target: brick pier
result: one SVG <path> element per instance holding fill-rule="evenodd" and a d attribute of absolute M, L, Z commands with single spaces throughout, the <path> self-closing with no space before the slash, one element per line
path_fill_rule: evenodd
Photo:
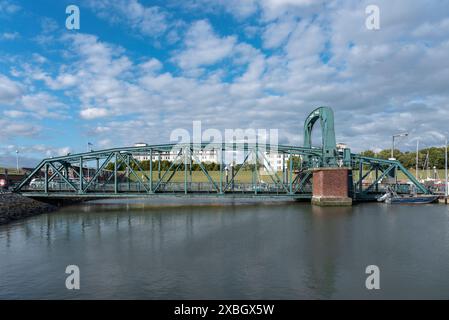
<path fill-rule="evenodd" d="M 313 191 L 312 204 L 322 206 L 352 206 L 352 200 L 348 195 L 348 172 L 349 168 L 317 168 L 313 170 Z"/>

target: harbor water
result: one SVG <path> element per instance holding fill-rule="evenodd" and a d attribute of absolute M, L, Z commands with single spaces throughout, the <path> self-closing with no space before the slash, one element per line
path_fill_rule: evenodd
<path fill-rule="evenodd" d="M 291 202 L 240 203 L 228 202 L 185 203 L 168 200 L 164 203 L 136 200 L 102 200 L 62 208 L 58 211 L 29 218 L 0 226 L 0 299 L 280 299 L 397 299 L 402 298 L 449 299 L 449 207 L 437 204 L 415 206 L 370 203 L 338 208 L 315 207 L 307 203 Z M 64 284 L 68 276 L 65 272 L 68 265 L 77 265 L 80 271 L 80 290 L 68 290 Z M 368 290 L 365 285 L 368 275 L 365 268 L 370 265 L 379 266 L 380 290 Z"/>

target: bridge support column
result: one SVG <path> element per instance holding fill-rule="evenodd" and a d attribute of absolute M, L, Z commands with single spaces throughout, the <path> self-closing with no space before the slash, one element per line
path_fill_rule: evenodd
<path fill-rule="evenodd" d="M 348 168 L 317 168 L 313 170 L 313 191 L 312 204 L 322 206 L 352 206 L 352 200 L 348 195 Z"/>

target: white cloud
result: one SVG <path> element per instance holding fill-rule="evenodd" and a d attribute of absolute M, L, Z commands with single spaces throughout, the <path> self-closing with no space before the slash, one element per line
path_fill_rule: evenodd
<path fill-rule="evenodd" d="M 107 109 L 103 108 L 89 108 L 81 110 L 80 115 L 85 119 L 89 120 L 97 118 L 105 117 L 109 114 L 108 113 Z"/>
<path fill-rule="evenodd" d="M 138 31 L 145 36 L 157 37 L 164 33 L 168 29 L 167 15 L 160 7 L 156 6 L 146 7 L 137 0 L 117 0 L 113 1 L 99 0 L 92 0 L 87 2 L 87 5 L 95 11 L 98 16 L 113 23 L 119 23 L 123 22 L 128 23 L 131 28 Z"/>
<path fill-rule="evenodd" d="M 424 38 L 430 40 L 436 38 L 443 38 L 449 34 L 449 18 L 445 18 L 441 20 L 436 22 L 427 22 L 420 25 L 414 30 L 413 29 L 412 35 L 418 38 Z"/>
<path fill-rule="evenodd" d="M 110 132 L 111 128 L 110 128 L 106 126 L 98 126 L 93 129 L 94 134 L 95 133 L 101 133 L 99 134 L 103 133 Z"/>
<path fill-rule="evenodd" d="M 314 4 L 318 3 L 317 2 L 316 0 L 260 0 L 262 6 L 263 6 L 264 10 L 277 10 L 277 9 L 286 7 L 291 6 L 300 6 L 298 7 L 308 6 Z"/>
<path fill-rule="evenodd" d="M 200 20 L 193 23 L 187 32 L 184 41 L 185 49 L 174 56 L 173 60 L 183 69 L 190 69 L 214 64 L 222 60 L 231 54 L 236 42 L 236 37 L 234 36 L 220 37 L 216 35 L 208 21 L 204 20 Z"/>
<path fill-rule="evenodd" d="M 0 40 L 12 40 L 16 39 L 20 37 L 20 34 L 17 32 L 4 32 L 4 33 L 0 35 Z"/>
<path fill-rule="evenodd" d="M 323 4 L 326 4 L 326 1 L 320 0 L 259 0 L 259 4 L 262 11 L 263 19 L 269 21 L 281 17 L 286 14 L 294 14 L 300 16 L 304 16 L 311 15 L 311 13 L 319 13 L 323 8 Z"/>
<path fill-rule="evenodd" d="M 16 163 L 16 150 L 20 151 L 19 152 L 19 163 L 21 167 L 26 167 L 31 168 L 37 165 L 41 161 L 42 157 L 61 156 L 66 155 L 70 152 L 72 152 L 72 148 L 67 146 L 58 147 L 41 144 L 30 144 L 22 145 L 24 144 L 17 145 L 11 144 L 4 146 L 5 145 L 0 146 L 0 165 L 10 167 L 15 167 Z"/>
<path fill-rule="evenodd" d="M 67 109 L 69 108 L 56 97 L 44 92 L 37 92 L 39 93 L 27 94 L 22 95 L 13 101 L 15 103 L 10 103 L 10 108 L 3 111 L 3 115 L 9 118 L 19 118 L 23 121 L 27 120 L 51 118 L 56 119 L 64 119 L 68 118 Z"/>
<path fill-rule="evenodd" d="M 20 97 L 22 93 L 22 89 L 20 84 L 16 82 L 1 74 L 0 75 L 0 103 L 11 104 L 13 103 Z"/>
<path fill-rule="evenodd" d="M 130 60 L 125 56 L 123 56 L 123 49 L 117 46 L 98 41 L 96 36 L 79 33 L 71 36 L 67 36 L 63 39 L 68 43 L 70 43 L 72 51 L 81 57 L 82 66 L 81 67 L 94 74 L 99 75 L 111 76 L 112 77 L 119 75 L 128 70 L 131 65 Z"/>
<path fill-rule="evenodd" d="M 58 75 L 56 79 L 47 78 L 46 80 L 47 84 L 51 89 L 55 90 L 62 89 L 74 86 L 75 85 L 81 80 L 78 76 L 72 74 L 64 73 L 59 75 Z"/>
<path fill-rule="evenodd" d="M 56 97 L 44 92 L 33 94 L 29 94 L 22 96 L 18 106 L 24 110 L 29 111 L 31 116 L 39 119 L 44 118 L 49 118 L 62 119 L 67 117 L 67 106 L 63 103 L 59 101 Z"/>
<path fill-rule="evenodd" d="M 289 40 L 285 47 L 288 58 L 295 59 L 302 59 L 314 57 L 316 58 L 324 48 L 324 46 L 326 39 L 320 26 L 313 24 L 308 21 L 302 20 L 296 27 L 289 38 Z"/>
<path fill-rule="evenodd" d="M 145 72 L 150 72 L 159 71 L 162 67 L 162 63 L 158 60 L 154 58 L 150 58 L 150 59 L 143 63 L 139 65 L 141 69 Z"/>
<path fill-rule="evenodd" d="M 64 156 L 71 152 L 72 148 L 70 147 L 60 147 L 62 148 L 58 148 L 53 152 L 58 156 Z"/>
<path fill-rule="evenodd" d="M 197 13 L 196 12 L 200 11 L 204 13 L 220 15 L 224 9 L 224 11 L 234 16 L 239 21 L 261 13 L 263 20 L 272 20 L 287 13 L 298 12 L 306 13 L 309 7 L 318 8 L 327 2 L 323 0 L 217 0 L 213 1 L 203 0 L 185 0 L 176 4 L 188 9 L 191 12 Z"/>
<path fill-rule="evenodd" d="M 3 112 L 4 115 L 10 118 L 20 118 L 24 119 L 28 114 L 26 112 L 15 110 L 7 110 Z"/>
<path fill-rule="evenodd" d="M 1 0 L 0 3 L 0 14 L 5 14 L 10 15 L 8 14 L 13 14 L 20 10 L 21 8 L 20 6 L 10 1 L 5 0 Z"/>
<path fill-rule="evenodd" d="M 208 126 L 219 128 L 251 127 L 262 128 L 279 128 L 281 140 L 300 144 L 301 121 L 314 106 L 329 105 L 335 108 L 337 120 L 336 126 L 339 139 L 359 148 L 366 145 L 380 130 L 387 135 L 399 127 L 412 131 L 406 126 L 398 126 L 398 122 L 388 123 L 388 117 L 406 119 L 400 108 L 406 108 L 411 94 L 407 87 L 415 88 L 416 75 L 404 66 L 415 61 L 414 68 L 439 79 L 438 83 L 445 84 L 446 69 L 432 71 L 444 58 L 445 47 L 444 42 L 432 49 L 413 45 L 400 50 L 390 38 L 386 43 L 370 47 L 358 38 L 355 47 L 339 47 L 339 42 L 334 42 L 319 20 L 302 19 L 291 31 L 281 51 L 268 57 L 250 45 L 234 41 L 226 54 L 207 61 L 212 64 L 229 57 L 231 68 L 239 71 L 230 83 L 222 82 L 221 69 L 202 78 L 177 76 L 164 70 L 161 61 L 151 58 L 140 64 L 135 64 L 120 50 L 91 36 L 81 34 L 72 49 L 80 54 L 74 74 L 83 74 L 83 82 L 74 85 L 83 107 L 79 115 L 85 119 L 96 119 L 100 122 L 88 130 L 98 139 L 119 144 L 126 144 L 139 139 L 141 132 L 159 132 L 150 142 L 167 142 L 171 130 L 177 127 L 190 128 L 192 120 L 201 120 Z M 189 48 L 209 48 L 198 44 L 205 38 L 220 42 L 226 39 L 215 34 L 209 24 L 202 23 L 207 28 L 186 35 L 186 50 L 176 54 L 187 53 Z M 444 92 L 432 80 L 432 85 L 422 86 L 418 91 L 425 95 Z M 133 114 L 141 120 L 117 120 L 105 122 L 102 118 L 118 116 L 125 114 Z M 327 40 L 331 43 L 329 64 L 323 64 L 319 54 L 324 50 Z M 186 60 L 184 66 L 195 67 L 202 66 L 204 59 Z M 377 110 L 384 110 L 395 100 L 398 107 L 385 115 Z M 368 117 L 375 117 L 381 120 L 373 122 L 359 115 L 360 105 Z M 397 71 L 398 78 L 385 77 L 389 69 Z M 435 110 L 433 105 L 426 100 L 422 110 Z M 363 123 L 364 134 L 358 132 L 357 125 Z M 276 22 L 282 23 L 291 17 L 285 16 Z M 207 36 L 192 37 L 205 31 Z M 426 121 L 434 121 L 426 115 Z"/>
<path fill-rule="evenodd" d="M 42 64 L 48 62 L 47 58 L 46 58 L 43 56 L 37 53 L 33 53 L 32 56 L 34 61 L 35 61 L 40 64 Z"/>
<path fill-rule="evenodd" d="M 24 137 L 36 137 L 40 133 L 41 129 L 39 126 L 22 121 L 18 122 L 19 121 L 12 121 L 8 119 L 0 119 L 0 141 L 10 141 L 11 138 Z"/>
<path fill-rule="evenodd" d="M 251 20 L 259 31 L 253 39 L 263 41 L 264 48 L 259 49 L 247 43 L 239 42 L 236 34 L 223 35 L 206 20 L 194 21 L 186 31 L 177 33 L 183 36 L 183 47 L 167 53 L 180 68 L 173 68 L 165 58 L 141 57 L 118 46 L 102 41 L 98 37 L 79 33 L 63 38 L 65 61 L 51 69 L 44 60 L 14 75 L 25 78 L 24 84 L 34 85 L 36 80 L 74 100 L 75 109 L 81 124 L 100 146 L 126 145 L 142 139 L 142 133 L 151 132 L 148 143 L 167 142 L 172 129 L 179 128 L 191 129 L 192 120 L 203 120 L 203 128 L 278 128 L 282 143 L 301 144 L 302 123 L 308 112 L 318 105 L 329 105 L 335 109 L 337 138 L 358 150 L 371 146 L 378 148 L 389 148 L 390 134 L 398 130 L 410 131 L 410 139 L 419 136 L 429 144 L 446 131 L 449 108 L 447 85 L 449 78 L 449 33 L 445 32 L 447 24 L 443 9 L 433 2 L 427 5 L 414 1 L 381 1 L 381 31 L 369 32 L 365 27 L 364 1 L 342 1 L 322 5 L 320 14 L 315 14 L 318 7 L 315 3 L 286 1 L 277 2 L 259 1 L 256 5 L 262 10 L 273 9 L 271 15 L 264 14 L 258 19 Z M 35 92 L 24 93 L 22 86 L 8 78 L 0 78 L 0 97 L 15 107 L 22 96 L 35 96 Z M 14 120 L 30 110 L 10 107 L 1 114 Z M 20 90 L 6 96 L 1 84 L 7 82 Z M 402 147 L 410 147 L 410 141 L 404 139 Z M 238 22 L 236 26 L 247 26 L 246 22 Z"/>
<path fill-rule="evenodd" d="M 222 0 L 218 2 L 225 7 L 226 11 L 232 14 L 238 18 L 239 19 L 243 19 L 248 17 L 252 15 L 256 12 L 258 7 L 257 4 L 257 0 L 244 0 L 246 1 L 238 0 Z M 211 1 L 207 1 L 204 5 L 208 5 Z"/>
<path fill-rule="evenodd" d="M 263 44 L 265 48 L 276 48 L 280 46 L 287 38 L 293 30 L 297 22 L 295 18 L 290 18 L 276 22 L 271 23 L 266 27 L 262 36 L 263 40 Z"/>

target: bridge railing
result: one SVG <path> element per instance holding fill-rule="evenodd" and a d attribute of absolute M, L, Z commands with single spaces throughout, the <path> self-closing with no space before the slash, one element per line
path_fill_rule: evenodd
<path fill-rule="evenodd" d="M 180 193 L 184 192 L 191 193 L 217 193 L 216 185 L 208 182 L 162 182 L 154 193 Z M 287 184 L 282 185 L 271 183 L 235 183 L 228 186 L 224 192 L 235 193 L 259 193 L 282 194 L 286 194 L 285 189 L 290 186 Z M 117 183 L 117 193 L 140 193 L 144 194 L 149 192 L 140 183 L 134 182 Z M 70 193 L 74 191 L 72 186 L 78 187 L 77 182 L 72 182 L 72 185 L 62 182 L 53 182 L 48 185 L 48 193 Z M 95 183 L 90 186 L 86 193 L 116 193 L 115 185 L 111 184 L 107 184 Z M 22 189 L 23 192 L 41 192 L 45 191 L 45 187 L 43 183 L 41 184 L 35 184 L 24 186 Z M 311 185 L 306 185 L 300 190 L 296 190 L 297 184 L 293 184 L 295 193 L 312 193 Z"/>

